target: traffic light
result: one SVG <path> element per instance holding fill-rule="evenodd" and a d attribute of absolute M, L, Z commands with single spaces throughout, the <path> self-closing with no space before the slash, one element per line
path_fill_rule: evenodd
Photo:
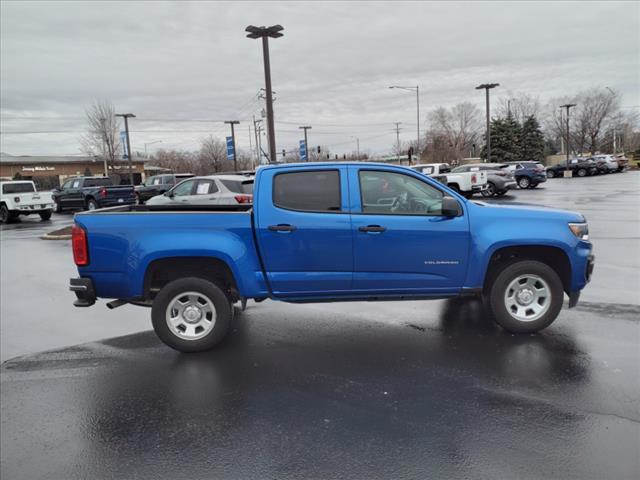
<path fill-rule="evenodd" d="M 286 150 L 284 149 L 283 148 L 282 153 L 283 159 L 286 155 Z"/>
<path fill-rule="evenodd" d="M 318 145 L 317 148 L 317 153 L 320 154 L 321 152 L 321 146 Z"/>

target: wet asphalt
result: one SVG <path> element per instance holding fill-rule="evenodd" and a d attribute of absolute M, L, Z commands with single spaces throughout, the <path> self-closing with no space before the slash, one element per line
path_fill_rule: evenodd
<path fill-rule="evenodd" d="M 290 305 L 273 302 L 251 303 L 245 312 L 236 311 L 232 332 L 218 349 L 203 354 L 183 355 L 166 348 L 149 330 L 105 340 L 101 338 L 149 328 L 148 309 L 126 307 L 110 312 L 101 304 L 90 309 L 73 309 L 66 281 L 73 272 L 68 242 L 39 241 L 39 233 L 70 222 L 71 216 L 54 217 L 53 228 L 33 219 L 1 228 L 2 281 L 1 326 L 2 348 L 11 350 L 0 371 L 0 475 L 3 479 L 146 478 L 600 478 L 632 479 L 640 477 L 640 264 L 639 171 L 601 177 L 552 180 L 536 191 L 517 191 L 500 201 L 536 203 L 582 211 L 589 219 L 597 260 L 594 278 L 576 309 L 564 310 L 553 325 L 537 335 L 510 335 L 492 324 L 477 300 Z"/>

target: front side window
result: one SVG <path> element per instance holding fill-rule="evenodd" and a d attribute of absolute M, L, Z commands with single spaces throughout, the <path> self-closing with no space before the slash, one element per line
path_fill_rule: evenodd
<path fill-rule="evenodd" d="M 368 214 L 421 215 L 441 215 L 443 192 L 422 181 L 408 175 L 393 172 L 375 171 L 364 171 L 359 172 L 362 206 L 363 213 Z"/>
<path fill-rule="evenodd" d="M 177 185 L 172 191 L 173 195 L 176 196 L 184 196 L 191 195 L 191 194 L 195 181 L 191 180 L 189 181 L 185 181 Z"/>
<path fill-rule="evenodd" d="M 458 173 L 470 171 L 469 170 L 470 167 L 466 166 L 460 166 L 458 167 L 457 167 L 452 170 L 452 173 Z"/>
<path fill-rule="evenodd" d="M 77 179 L 73 181 L 70 187 L 71 188 L 79 188 L 80 186 L 81 180 L 79 179 Z"/>
<path fill-rule="evenodd" d="M 323 212 L 336 212 L 341 210 L 340 175 L 337 170 L 327 170 L 317 171 L 311 171 L 295 172 L 278 174 L 274 177 L 273 186 L 273 204 L 279 207 L 292 210 Z"/>

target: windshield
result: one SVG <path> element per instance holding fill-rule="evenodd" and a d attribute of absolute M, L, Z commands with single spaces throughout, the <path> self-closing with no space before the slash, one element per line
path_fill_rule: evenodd
<path fill-rule="evenodd" d="M 220 179 L 223 185 L 229 190 L 234 193 L 247 194 L 253 194 L 253 180 L 236 180 Z"/>
<path fill-rule="evenodd" d="M 25 193 L 32 192 L 36 192 L 33 184 L 29 182 L 23 183 L 17 183 L 7 184 L 3 185 L 3 193 L 6 194 Z"/>

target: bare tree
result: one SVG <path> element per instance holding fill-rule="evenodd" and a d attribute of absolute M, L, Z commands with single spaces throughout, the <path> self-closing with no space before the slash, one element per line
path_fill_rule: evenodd
<path fill-rule="evenodd" d="M 587 138 L 589 151 L 593 154 L 599 150 L 600 135 L 607 126 L 607 122 L 613 118 L 619 109 L 617 96 L 601 89 L 592 89 L 580 95 L 576 109 L 576 122 L 584 128 Z"/>
<path fill-rule="evenodd" d="M 529 116 L 533 116 L 540 121 L 545 119 L 540 118 L 543 111 L 540 101 L 538 97 L 534 97 L 525 93 L 518 93 L 514 94 L 508 93 L 507 97 L 500 97 L 497 111 L 499 117 L 506 118 L 510 112 L 514 119 L 523 124 Z"/>
<path fill-rule="evenodd" d="M 89 155 L 97 155 L 107 159 L 112 164 L 116 162 L 120 152 L 119 130 L 115 115 L 115 109 L 113 104 L 106 100 L 95 100 L 85 111 L 88 125 L 87 132 L 80 137 L 81 151 Z"/>
<path fill-rule="evenodd" d="M 201 140 L 201 147 L 198 155 L 201 162 L 205 165 L 207 165 L 212 172 L 227 171 L 229 168 L 227 157 L 226 145 L 225 142 L 210 135 L 207 137 Z"/>
<path fill-rule="evenodd" d="M 480 112 L 476 106 L 468 102 L 464 102 L 456 105 L 450 109 L 440 107 L 430 113 L 430 130 L 427 135 L 428 140 L 426 156 L 434 161 L 449 161 L 454 159 L 459 160 L 467 156 L 473 149 L 473 145 L 479 142 L 482 125 L 480 119 Z"/>

